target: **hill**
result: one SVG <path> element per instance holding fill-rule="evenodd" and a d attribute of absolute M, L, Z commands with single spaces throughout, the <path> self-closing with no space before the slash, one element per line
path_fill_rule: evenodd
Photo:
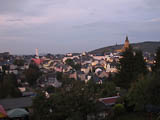
<path fill-rule="evenodd" d="M 148 42 L 134 43 L 131 44 L 131 46 L 135 49 L 139 49 L 143 51 L 144 53 L 147 52 L 151 53 L 155 53 L 156 50 L 159 46 L 160 48 L 160 42 L 154 42 L 150 41 Z M 94 50 L 89 52 L 89 53 L 94 54 L 103 55 L 105 53 L 110 52 L 114 52 L 114 51 L 122 48 L 123 46 L 123 44 L 119 45 L 117 45 L 105 47 Z"/>

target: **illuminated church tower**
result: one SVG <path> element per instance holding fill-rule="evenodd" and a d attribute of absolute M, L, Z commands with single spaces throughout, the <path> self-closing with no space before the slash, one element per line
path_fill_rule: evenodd
<path fill-rule="evenodd" d="M 128 36 L 126 36 L 125 44 L 124 45 L 123 49 L 128 49 L 129 47 L 129 43 Z"/>
<path fill-rule="evenodd" d="M 126 38 L 124 45 L 121 49 L 116 50 L 116 52 L 123 52 L 127 49 L 129 48 L 129 40 L 127 35 Z"/>

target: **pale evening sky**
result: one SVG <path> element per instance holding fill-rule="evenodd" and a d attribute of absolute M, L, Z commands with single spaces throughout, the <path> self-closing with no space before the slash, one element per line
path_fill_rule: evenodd
<path fill-rule="evenodd" d="M 126 33 L 129 37 L 130 42 L 156 41 L 160 41 L 160 0 L 1 0 L 0 3 L 0 52 L 8 51 L 14 54 L 32 54 L 35 52 L 35 48 L 39 48 L 40 53 L 61 53 L 78 52 L 89 51 L 98 48 L 110 45 L 113 45 L 117 43 L 120 44 L 124 43 Z"/>

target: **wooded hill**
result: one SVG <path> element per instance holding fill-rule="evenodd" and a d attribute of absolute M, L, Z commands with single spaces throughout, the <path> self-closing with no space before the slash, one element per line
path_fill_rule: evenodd
<path fill-rule="evenodd" d="M 150 41 L 146 41 L 148 42 L 133 43 L 131 43 L 131 46 L 135 49 L 139 49 L 143 51 L 144 53 L 147 52 L 151 53 L 155 53 L 155 51 L 159 46 L 160 48 L 160 42 L 156 42 L 152 41 L 154 42 Z M 124 44 L 119 44 L 121 45 L 117 45 L 105 47 L 94 50 L 89 52 L 89 53 L 94 54 L 103 55 L 105 53 L 110 52 L 114 52 L 114 51 L 122 48 Z"/>

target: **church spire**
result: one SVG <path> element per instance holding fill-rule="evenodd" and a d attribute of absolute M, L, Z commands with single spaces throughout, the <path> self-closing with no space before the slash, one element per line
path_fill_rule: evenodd
<path fill-rule="evenodd" d="M 126 40 L 124 41 L 129 42 L 128 37 L 128 35 L 126 35 Z"/>
<path fill-rule="evenodd" d="M 124 45 L 124 49 L 129 48 L 129 43 L 128 36 L 126 36 L 125 44 Z"/>

